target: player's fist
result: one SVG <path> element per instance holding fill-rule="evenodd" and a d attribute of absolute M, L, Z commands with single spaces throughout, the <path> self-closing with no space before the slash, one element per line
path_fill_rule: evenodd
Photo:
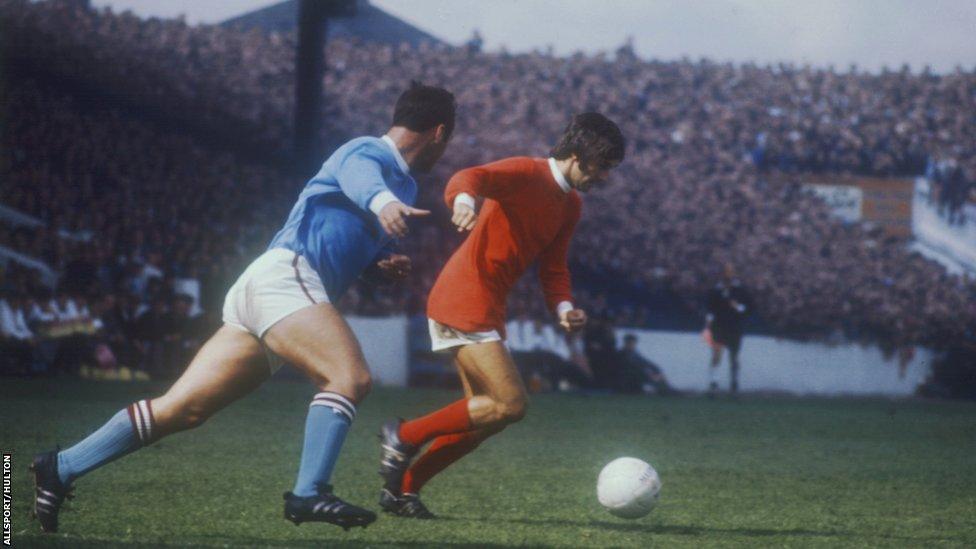
<path fill-rule="evenodd" d="M 412 264 L 410 258 L 404 255 L 399 254 L 395 254 L 377 262 L 377 266 L 385 278 L 394 281 L 398 281 L 402 280 L 408 276 L 412 269 Z"/>
<path fill-rule="evenodd" d="M 477 214 L 474 209 L 469 205 L 456 200 L 455 201 L 453 211 L 452 222 L 457 228 L 457 232 L 470 231 L 474 227 L 477 220 Z"/>
<path fill-rule="evenodd" d="M 571 309 L 560 314 L 560 324 L 567 332 L 575 332 L 584 328 L 587 322 L 587 314 L 581 309 Z"/>
<path fill-rule="evenodd" d="M 408 232 L 408 228 L 406 223 L 406 219 L 413 216 L 425 216 L 430 214 L 429 210 L 416 209 L 398 201 L 393 201 L 383 207 L 378 216 L 379 222 L 386 233 L 392 236 L 401 237 L 405 236 Z"/>

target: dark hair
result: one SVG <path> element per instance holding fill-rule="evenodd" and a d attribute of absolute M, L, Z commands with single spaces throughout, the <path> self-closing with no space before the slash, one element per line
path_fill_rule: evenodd
<path fill-rule="evenodd" d="M 454 95 L 445 89 L 437 87 L 424 85 L 416 81 L 412 81 L 410 87 L 402 93 L 396 102 L 392 125 L 404 127 L 414 132 L 424 132 L 444 123 L 449 137 L 453 132 L 455 123 L 456 105 Z"/>
<path fill-rule="evenodd" d="M 600 113 L 590 112 L 574 115 L 556 146 L 550 152 L 551 156 L 558 160 L 569 158 L 575 154 L 578 158 L 583 169 L 604 168 L 623 160 L 625 153 L 625 140 L 618 126 L 612 121 Z"/>

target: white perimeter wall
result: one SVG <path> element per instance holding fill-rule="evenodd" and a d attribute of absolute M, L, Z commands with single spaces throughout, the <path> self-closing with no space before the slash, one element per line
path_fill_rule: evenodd
<path fill-rule="evenodd" d="M 768 337 L 747 335 L 744 339 L 740 357 L 740 391 L 779 391 L 800 394 L 833 395 L 873 395 L 906 396 L 914 394 L 915 389 L 929 376 L 932 352 L 918 347 L 914 356 L 900 377 L 897 357 L 886 362 L 879 348 L 848 344 L 833 346 L 817 343 L 805 343 Z M 703 391 L 708 387 L 710 352 L 698 333 L 633 330 L 617 330 L 618 343 L 627 332 L 637 335 L 639 351 L 660 366 L 671 383 L 680 390 Z M 727 388 L 729 381 L 728 358 L 724 356 L 718 379 L 722 388 Z"/>
<path fill-rule="evenodd" d="M 848 344 L 833 346 L 817 343 L 805 343 L 762 336 L 745 336 L 740 357 L 740 388 L 744 391 L 768 391 L 823 395 L 871 395 L 910 396 L 929 374 L 932 352 L 918 347 L 914 356 L 900 377 L 897 357 L 887 362 L 878 348 Z M 624 334 L 632 333 L 638 337 L 638 350 L 661 367 L 672 384 L 681 390 L 702 391 L 707 390 L 710 353 L 698 333 L 619 329 L 616 334 L 621 345 Z M 409 360 L 406 317 L 371 318 L 351 316 L 346 318 L 361 344 L 376 383 L 389 386 L 406 386 Z M 725 357 L 718 379 L 724 389 L 728 387 L 728 365 Z"/>
<path fill-rule="evenodd" d="M 913 235 L 916 239 L 913 248 L 930 258 L 941 263 L 953 274 L 967 273 L 976 277 L 976 206 L 966 203 L 962 211 L 966 221 L 966 225 L 949 225 L 946 219 L 939 215 L 937 206 L 929 202 L 931 189 L 928 180 L 917 177 L 912 207 L 912 221 Z"/>
<path fill-rule="evenodd" d="M 407 339 L 407 317 L 393 317 L 373 318 L 349 316 L 345 317 L 360 343 L 372 374 L 374 383 L 389 386 L 405 386 L 407 382 L 409 361 Z"/>

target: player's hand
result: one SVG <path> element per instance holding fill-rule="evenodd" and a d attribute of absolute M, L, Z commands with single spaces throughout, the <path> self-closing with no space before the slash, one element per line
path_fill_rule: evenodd
<path fill-rule="evenodd" d="M 574 309 L 565 312 L 560 315 L 560 324 L 567 332 L 575 332 L 581 330 L 587 324 L 587 314 L 581 309 Z"/>
<path fill-rule="evenodd" d="M 394 201 L 384 206 L 380 212 L 378 219 L 385 232 L 389 235 L 399 237 L 405 236 L 409 231 L 407 226 L 406 219 L 413 216 L 426 216 L 432 213 L 428 210 L 424 210 L 411 207 L 399 201 Z"/>
<path fill-rule="evenodd" d="M 708 347 L 714 349 L 718 346 L 715 341 L 711 329 L 710 322 L 701 333 L 701 337 Z"/>
<path fill-rule="evenodd" d="M 477 214 L 475 210 L 468 205 L 455 201 L 453 211 L 452 222 L 457 228 L 457 232 L 470 231 L 475 226 L 477 219 Z"/>
<path fill-rule="evenodd" d="M 412 265 L 410 258 L 404 255 L 399 254 L 395 254 L 377 262 L 377 266 L 385 278 L 394 281 L 399 281 L 404 279 L 411 273 Z"/>

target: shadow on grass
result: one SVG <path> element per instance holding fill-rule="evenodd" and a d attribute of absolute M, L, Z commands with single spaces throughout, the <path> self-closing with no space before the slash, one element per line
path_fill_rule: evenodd
<path fill-rule="evenodd" d="M 719 528 L 689 525 L 649 524 L 634 522 L 615 522 L 600 520 L 581 521 L 564 519 L 499 518 L 466 517 L 462 516 L 452 517 L 439 516 L 438 520 L 442 519 L 464 521 L 489 522 L 507 522 L 519 524 L 542 526 L 588 527 L 621 532 L 674 535 L 683 536 L 700 536 L 720 534 L 756 537 L 771 537 L 775 536 L 798 537 L 886 539 L 891 540 L 923 542 L 950 541 L 952 538 L 924 536 L 903 536 L 880 533 L 856 533 L 832 530 L 822 531 L 803 529 L 726 528 Z"/>
<path fill-rule="evenodd" d="M 56 547 L 87 548 L 196 546 L 209 547 L 245 546 L 286 547 L 321 547 L 359 549 L 383 547 L 406 547 L 410 548 L 445 547 L 497 549 L 512 546 L 507 544 L 449 541 L 437 539 L 412 541 L 377 541 L 337 539 L 331 536 L 332 532 L 323 532 L 323 537 L 314 539 L 291 539 L 236 536 L 222 534 L 189 536 L 173 544 L 162 540 L 148 541 L 128 541 L 81 537 L 69 535 L 41 535 L 21 537 L 19 541 L 36 547 Z M 879 539 L 921 545 L 936 542 L 957 541 L 947 537 L 901 536 L 880 533 L 866 534 L 838 531 L 822 531 L 803 529 L 725 528 L 682 525 L 628 523 L 599 520 L 581 521 L 562 519 L 538 519 L 520 518 L 514 519 L 454 516 L 440 516 L 437 521 L 478 522 L 488 522 L 498 524 L 511 523 L 542 527 L 587 527 L 619 532 L 685 536 L 705 536 L 701 541 L 714 541 L 714 536 L 728 535 L 752 537 L 784 537 L 834 539 L 837 544 L 842 540 L 866 542 Z M 528 547 L 545 546 L 528 544 L 520 546 Z"/>
<path fill-rule="evenodd" d="M 255 537 L 234 537 L 222 535 L 206 536 L 190 536 L 178 542 L 169 543 L 160 540 L 146 541 L 127 541 L 93 538 L 81 538 L 69 535 L 40 535 L 22 537 L 15 540 L 27 546 L 80 549 L 96 549 L 134 547 L 150 547 L 154 548 L 169 547 L 317 547 L 359 549 L 389 547 L 424 548 L 437 547 L 479 548 L 496 549 L 512 546 L 501 544 L 455 542 L 446 542 L 438 540 L 416 541 L 391 541 L 387 542 L 351 540 L 339 540 L 325 536 L 320 539 L 297 540 L 293 539 L 275 539 Z"/>
<path fill-rule="evenodd" d="M 225 548 L 229 542 L 231 547 L 238 546 L 255 547 L 259 546 L 274 547 L 302 547 L 358 549 L 389 547 L 423 548 L 440 547 L 475 548 L 497 549 L 512 547 L 507 544 L 501 544 L 466 542 L 454 542 L 438 540 L 404 541 L 388 541 L 344 540 L 326 537 L 320 539 L 298 540 L 268 539 L 258 538 L 232 538 L 222 537 L 211 542 Z"/>

